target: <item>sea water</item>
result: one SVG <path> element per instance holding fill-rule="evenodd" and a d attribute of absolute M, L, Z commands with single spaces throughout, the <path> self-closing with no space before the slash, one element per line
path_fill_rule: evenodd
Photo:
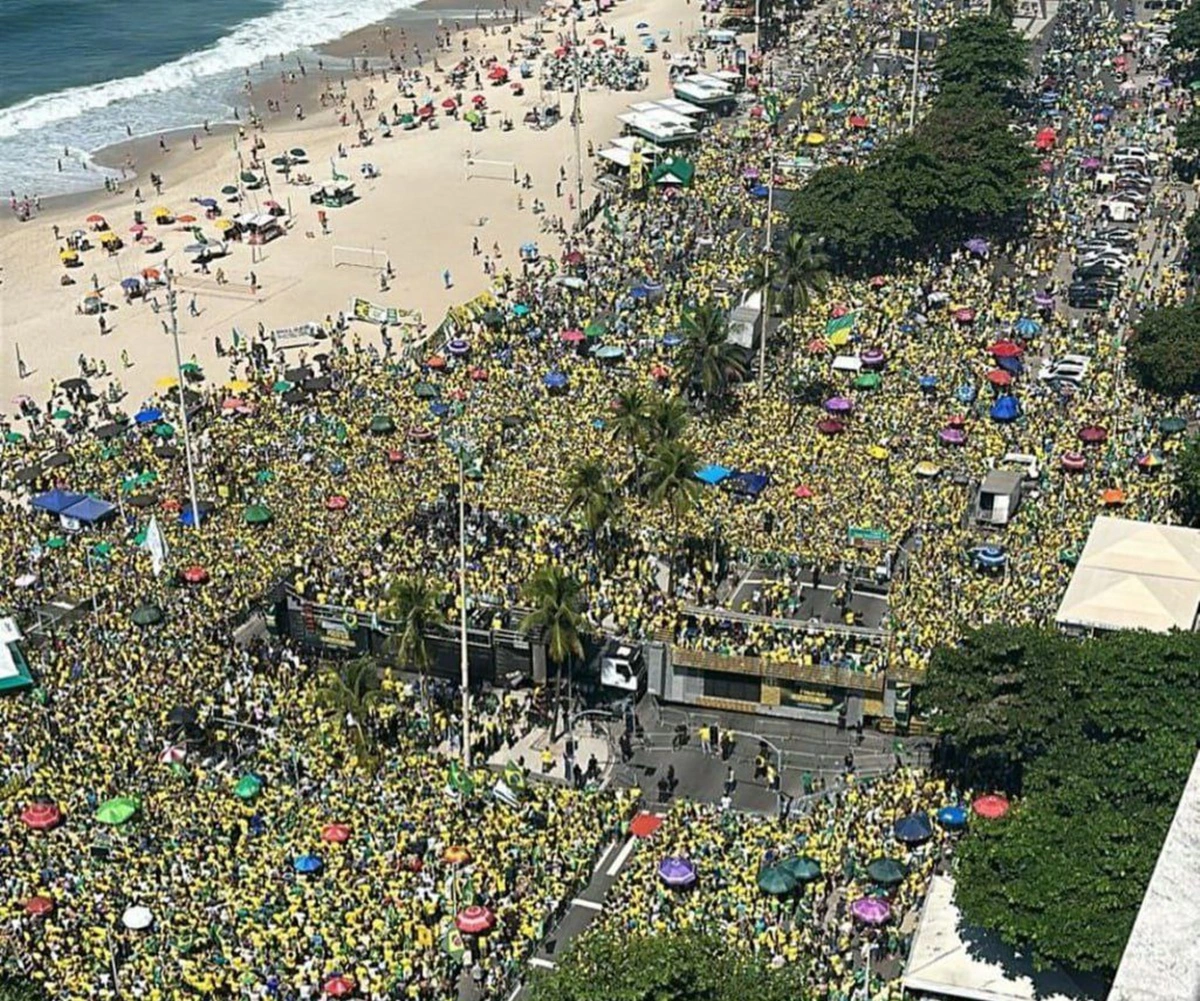
<path fill-rule="evenodd" d="M 296 69 L 296 57 L 315 65 L 311 47 L 334 39 L 416 4 L 415 0 L 0 0 L 0 193 L 44 196 L 103 187 L 105 173 L 89 160 L 90 153 L 132 135 L 141 136 L 231 119 L 235 106 L 244 108 L 247 98 L 239 91 L 248 71 L 257 78 Z"/>

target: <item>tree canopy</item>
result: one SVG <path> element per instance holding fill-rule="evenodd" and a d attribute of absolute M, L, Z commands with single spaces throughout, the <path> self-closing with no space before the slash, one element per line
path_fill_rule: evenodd
<path fill-rule="evenodd" d="M 942 45 L 936 58 L 936 68 L 943 88 L 965 88 L 998 95 L 1007 95 L 1010 88 L 1021 83 L 1028 74 L 1029 44 L 1023 36 L 1013 30 L 1008 20 L 1001 16 L 986 16 L 963 17 L 945 31 Z"/>
<path fill-rule="evenodd" d="M 1139 319 L 1128 350 L 1128 363 L 1135 378 L 1142 387 L 1161 394 L 1175 396 L 1200 390 L 1200 305 L 1190 304 L 1149 310 Z"/>
<path fill-rule="evenodd" d="M 751 953 L 739 950 L 720 938 L 693 932 L 654 936 L 631 936 L 609 932 L 585 936 L 571 948 L 554 971 L 537 976 L 531 986 L 531 1001 L 750 1001 L 803 1001 L 805 994 L 801 967 L 794 963 L 773 971 Z"/>
<path fill-rule="evenodd" d="M 1194 720 L 1200 707 L 1200 635 L 1118 633 L 1079 642 L 1053 631 L 1000 625 L 968 634 L 960 643 L 934 652 L 926 686 L 917 696 L 944 737 L 943 760 L 964 785 L 1017 795 L 1017 805 L 1000 824 L 977 824 L 958 849 L 957 898 L 968 920 L 997 931 L 1007 942 L 1030 952 L 1039 964 L 1053 964 L 1106 975 L 1115 970 L 1196 752 Z"/>
<path fill-rule="evenodd" d="M 1175 455 L 1173 464 L 1174 480 L 1177 496 L 1174 507 L 1177 513 L 1186 524 L 1194 527 L 1200 524 L 1200 435 L 1193 435 L 1186 442 L 1183 448 Z"/>

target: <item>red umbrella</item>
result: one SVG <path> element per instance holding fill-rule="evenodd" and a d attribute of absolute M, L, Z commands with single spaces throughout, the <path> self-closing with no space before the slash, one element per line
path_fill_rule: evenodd
<path fill-rule="evenodd" d="M 57 804 L 45 802 L 31 803 L 20 815 L 20 819 L 32 830 L 46 831 L 50 830 L 62 822 L 63 815 Z"/>
<path fill-rule="evenodd" d="M 578 266 L 584 262 L 584 255 L 579 251 L 570 251 L 564 258 L 565 263 L 572 266 Z"/>
<path fill-rule="evenodd" d="M 444 369 L 446 365 L 446 359 L 440 355 L 433 355 L 426 362 L 427 366 L 432 369 Z"/>
<path fill-rule="evenodd" d="M 836 304 L 831 309 L 830 314 L 832 318 L 840 318 L 844 316 L 849 312 L 846 306 L 842 304 Z"/>
<path fill-rule="evenodd" d="M 879 289 L 887 285 L 887 278 L 882 275 L 874 275 L 869 281 L 870 287 Z"/>
<path fill-rule="evenodd" d="M 605 39 L 601 38 L 595 38 L 592 44 L 597 47 L 605 47 L 607 43 Z"/>
<path fill-rule="evenodd" d="M 988 382 L 995 386 L 1000 387 L 1009 386 L 1012 381 L 1012 377 L 1010 373 L 1001 369 L 992 369 L 985 374 Z"/>
<path fill-rule="evenodd" d="M 670 370 L 661 364 L 656 364 L 650 369 L 650 374 L 653 379 L 658 380 L 668 379 L 670 376 Z"/>
<path fill-rule="evenodd" d="M 231 397 L 226 399 L 222 403 L 222 409 L 227 410 L 238 410 L 246 407 L 246 403 L 243 399 L 236 397 Z"/>
<path fill-rule="evenodd" d="M 508 70 L 501 66 L 496 66 L 490 70 L 488 76 L 492 81 L 502 82 L 508 79 Z"/>
<path fill-rule="evenodd" d="M 1090 425 L 1083 428 L 1079 431 L 1079 436 L 1081 440 L 1088 444 L 1099 444 L 1104 442 L 1108 438 L 1108 433 L 1105 428 L 1095 425 Z"/>
<path fill-rule="evenodd" d="M 395 450 L 388 450 L 387 455 L 388 462 L 392 464 L 398 464 L 403 462 L 405 457 L 401 451 Z"/>
<path fill-rule="evenodd" d="M 559 58 L 565 57 L 568 53 L 568 49 L 560 46 L 554 50 L 554 55 Z"/>
<path fill-rule="evenodd" d="M 662 819 L 649 812 L 642 811 L 637 814 L 630 825 L 630 833 L 639 838 L 647 838 L 654 834 L 662 825 Z"/>
<path fill-rule="evenodd" d="M 1023 354 L 1023 348 L 1014 342 L 1006 340 L 1001 340 L 992 344 L 988 349 L 989 353 L 998 358 L 1013 358 L 1018 357 Z"/>
<path fill-rule="evenodd" d="M 161 503 L 162 510 L 169 512 L 178 512 L 181 508 L 181 504 L 179 500 L 175 498 L 166 498 Z"/>
<path fill-rule="evenodd" d="M 418 109 L 418 116 L 421 118 L 429 118 L 433 116 L 435 112 L 431 105 L 425 105 Z"/>
<path fill-rule="evenodd" d="M 87 217 L 85 221 L 91 224 L 101 223 L 105 222 L 104 217 L 98 214 L 92 214 Z"/>
<path fill-rule="evenodd" d="M 807 343 L 807 351 L 811 354 L 824 354 L 829 348 L 828 344 L 824 339 L 816 338 Z"/>
<path fill-rule="evenodd" d="M 974 321 L 976 315 L 974 310 L 970 308 L 962 308 L 955 311 L 953 315 L 955 320 L 962 323 L 970 323 Z"/>
<path fill-rule="evenodd" d="M 477 905 L 472 905 L 459 912 L 455 919 L 455 926 L 463 933 L 476 935 L 489 931 L 495 924 L 495 917 L 490 909 Z"/>
<path fill-rule="evenodd" d="M 977 798 L 973 803 L 972 808 L 977 815 L 986 819 L 998 819 L 1008 812 L 1010 805 L 1008 800 L 1001 795 L 989 794 Z"/>
<path fill-rule="evenodd" d="M 331 511 L 337 511 L 344 510 L 348 505 L 348 499 L 342 495 L 330 495 L 326 501 L 326 508 Z"/>
<path fill-rule="evenodd" d="M 349 826 L 339 823 L 330 823 L 323 826 L 321 833 L 321 839 L 326 842 L 342 844 L 349 840 L 351 832 Z"/>
<path fill-rule="evenodd" d="M 862 129 L 869 127 L 869 120 L 863 116 L 859 115 L 852 115 L 848 121 L 849 125 L 853 128 Z"/>
<path fill-rule="evenodd" d="M 190 584 L 199 584 L 203 583 L 209 579 L 209 575 L 206 569 L 198 565 L 193 565 L 187 567 L 181 571 L 181 575 L 184 581 Z"/>
<path fill-rule="evenodd" d="M 355 984 L 353 980 L 343 975 L 338 974 L 328 979 L 323 986 L 324 992 L 332 997 L 343 997 L 347 996 L 353 992 L 355 988 Z"/>
<path fill-rule="evenodd" d="M 832 436 L 842 433 L 845 429 L 845 425 L 840 421 L 832 419 L 824 419 L 818 422 L 817 427 L 818 431 L 823 434 Z"/>
<path fill-rule="evenodd" d="M 807 499 L 813 497 L 814 495 L 813 491 L 805 485 L 798 485 L 793 492 L 795 497 L 802 499 Z"/>
<path fill-rule="evenodd" d="M 960 428 L 965 426 L 966 420 L 965 416 L 958 414 L 953 414 L 946 418 L 947 426 Z"/>
<path fill-rule="evenodd" d="M 578 329 L 573 328 L 564 330 L 560 333 L 560 339 L 565 343 L 570 343 L 575 344 L 580 343 L 585 340 L 585 334 Z"/>
<path fill-rule="evenodd" d="M 1070 452 L 1062 455 L 1060 459 L 1060 464 L 1064 470 L 1072 472 L 1078 472 L 1083 471 L 1086 467 L 1086 459 L 1081 453 Z"/>
<path fill-rule="evenodd" d="M 470 377 L 473 381 L 482 382 L 486 382 L 488 379 L 488 373 L 483 369 L 479 367 L 475 367 L 470 370 Z"/>
<path fill-rule="evenodd" d="M 441 104 L 442 107 L 447 110 L 453 110 L 458 107 L 457 102 L 452 98 L 446 98 Z"/>
<path fill-rule="evenodd" d="M 43 895 L 40 895 L 29 898 L 25 903 L 24 908 L 27 914 L 34 917 L 43 917 L 48 915 L 53 912 L 55 908 L 55 904 L 52 898 Z"/>

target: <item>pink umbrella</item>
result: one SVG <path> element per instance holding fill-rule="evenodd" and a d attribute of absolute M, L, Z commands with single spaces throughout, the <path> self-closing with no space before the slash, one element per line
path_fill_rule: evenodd
<path fill-rule="evenodd" d="M 462 932 L 466 934 L 481 934 L 491 929 L 495 924 L 495 917 L 490 909 L 477 905 L 473 905 L 466 908 L 455 917 L 455 925 Z"/>
<path fill-rule="evenodd" d="M 583 331 L 576 329 L 569 329 L 561 331 L 560 338 L 563 342 L 574 344 L 581 343 L 586 339 Z"/>
<path fill-rule="evenodd" d="M 972 805 L 973 812 L 986 819 L 999 819 L 1007 813 L 1010 807 L 1009 801 L 1003 796 L 994 794 L 988 794 L 977 798 Z"/>
<path fill-rule="evenodd" d="M 891 906 L 885 899 L 874 897 L 864 897 L 855 901 L 851 906 L 851 912 L 856 919 L 867 925 L 876 926 L 884 924 L 891 915 Z"/>

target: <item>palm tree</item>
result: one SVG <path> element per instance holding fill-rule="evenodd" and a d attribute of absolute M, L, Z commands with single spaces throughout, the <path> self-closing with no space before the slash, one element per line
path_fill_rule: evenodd
<path fill-rule="evenodd" d="M 791 232 L 783 246 L 777 265 L 777 273 L 782 283 L 783 312 L 786 318 L 807 314 L 814 296 L 823 292 L 828 286 L 830 277 L 828 256 L 809 237 L 797 232 Z"/>
<path fill-rule="evenodd" d="M 748 369 L 746 353 L 741 346 L 730 342 L 728 338 L 728 319 L 724 310 L 713 299 L 697 306 L 685 314 L 681 326 L 683 341 L 679 349 L 679 357 L 682 368 L 694 384 L 698 384 L 705 398 L 711 401 L 721 401 L 732 383 L 744 379 Z"/>
<path fill-rule="evenodd" d="M 580 512 L 591 536 L 594 547 L 598 531 L 610 520 L 619 503 L 616 489 L 604 463 L 596 459 L 584 459 L 576 463 L 569 472 L 567 482 L 569 497 L 564 513 Z"/>
<path fill-rule="evenodd" d="M 617 395 L 612 417 L 609 423 L 613 437 L 624 439 L 629 449 L 631 465 L 636 471 L 637 465 L 637 448 L 645 433 L 646 427 L 646 416 L 649 405 L 649 398 L 644 386 L 635 384 L 623 389 Z"/>
<path fill-rule="evenodd" d="M 557 690 L 552 728 L 552 739 L 556 729 L 559 706 L 561 702 L 562 666 L 566 663 L 569 686 L 571 681 L 571 658 L 583 656 L 580 629 L 585 622 L 582 610 L 582 584 L 562 567 L 552 564 L 539 569 L 523 588 L 523 597 L 533 608 L 521 621 L 518 627 L 522 632 L 544 634 L 549 657 L 559 668 L 557 676 Z"/>
<path fill-rule="evenodd" d="M 678 396 L 659 395 L 654 398 L 647 411 L 646 417 L 648 444 L 653 448 L 660 442 L 680 439 L 686 430 L 689 419 L 689 415 L 686 403 Z"/>
<path fill-rule="evenodd" d="M 371 750 L 371 741 L 364 726 L 364 721 L 371 711 L 384 697 L 377 664 L 372 657 L 358 657 L 332 665 L 327 666 L 324 672 L 324 683 L 318 695 L 322 704 L 337 711 L 344 724 L 355 731 L 360 751 L 365 754 Z"/>
<path fill-rule="evenodd" d="M 401 665 L 414 669 L 420 674 L 422 697 L 427 692 L 427 673 L 432 661 L 425 635 L 432 625 L 441 619 L 437 603 L 437 593 L 422 575 L 400 578 L 390 586 L 387 597 L 389 617 L 399 623 L 399 630 L 391 638 L 396 656 Z"/>
<path fill-rule="evenodd" d="M 696 507 L 702 487 L 696 477 L 699 466 L 699 456 L 692 447 L 678 440 L 663 441 L 652 456 L 647 476 L 651 502 L 666 508 L 671 517 L 671 533 L 668 584 L 668 597 L 674 596 L 674 573 L 680 520 Z"/>

